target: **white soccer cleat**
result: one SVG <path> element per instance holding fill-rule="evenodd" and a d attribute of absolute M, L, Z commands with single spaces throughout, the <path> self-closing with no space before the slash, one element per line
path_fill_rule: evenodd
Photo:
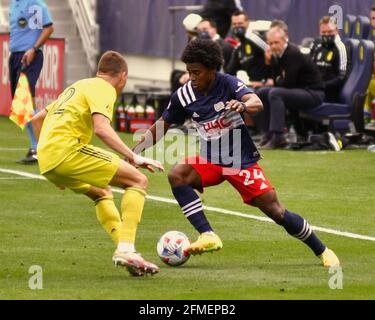
<path fill-rule="evenodd" d="M 152 263 L 145 260 L 140 254 L 132 252 L 121 252 L 116 250 L 114 254 L 112 259 L 113 263 L 117 266 L 121 266 L 126 267 L 129 273 L 134 276 L 144 276 L 148 274 L 153 275 L 160 271 L 159 267 Z"/>

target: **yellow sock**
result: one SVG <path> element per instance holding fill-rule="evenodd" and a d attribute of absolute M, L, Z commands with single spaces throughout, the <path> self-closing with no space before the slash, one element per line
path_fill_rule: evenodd
<path fill-rule="evenodd" d="M 121 226 L 121 222 L 120 215 L 116 207 L 112 196 L 105 196 L 95 201 L 96 212 L 97 218 L 103 227 L 110 236 L 117 246 L 119 241 L 120 235 L 119 231 Z"/>
<path fill-rule="evenodd" d="M 122 217 L 122 221 L 120 229 L 120 236 L 119 241 L 129 242 L 134 244 L 135 242 L 137 227 L 141 219 L 143 209 L 145 200 L 146 193 L 143 189 L 139 188 L 131 187 L 133 188 L 127 188 L 122 199 L 121 207 Z"/>

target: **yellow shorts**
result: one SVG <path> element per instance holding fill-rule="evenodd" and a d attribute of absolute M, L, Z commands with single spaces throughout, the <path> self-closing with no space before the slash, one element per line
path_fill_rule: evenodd
<path fill-rule="evenodd" d="M 92 185 L 99 188 L 107 188 L 110 182 L 113 178 L 118 170 L 121 162 L 121 159 L 115 154 L 90 145 L 87 145 L 79 150 L 74 152 L 70 155 L 59 165 L 54 169 L 44 174 L 46 178 L 60 188 L 68 188 L 77 193 L 87 193 Z"/>

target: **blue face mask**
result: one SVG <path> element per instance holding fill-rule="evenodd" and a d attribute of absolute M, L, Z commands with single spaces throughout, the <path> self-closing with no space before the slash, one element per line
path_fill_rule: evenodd
<path fill-rule="evenodd" d="M 211 38 L 208 32 L 206 31 L 201 32 L 199 34 L 199 38 L 202 39 L 211 39 Z"/>
<path fill-rule="evenodd" d="M 233 28 L 232 32 L 234 36 L 240 39 L 243 39 L 245 37 L 246 31 L 244 27 L 236 27 L 238 28 Z"/>

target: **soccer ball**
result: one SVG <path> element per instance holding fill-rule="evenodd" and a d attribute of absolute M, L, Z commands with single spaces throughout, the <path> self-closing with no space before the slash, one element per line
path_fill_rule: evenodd
<path fill-rule="evenodd" d="M 187 236 L 183 233 L 178 231 L 169 231 L 162 236 L 159 240 L 157 244 L 157 253 L 161 260 L 165 263 L 171 266 L 179 266 L 187 262 L 190 256 L 190 255 L 186 250 L 190 245 L 190 241 Z"/>

